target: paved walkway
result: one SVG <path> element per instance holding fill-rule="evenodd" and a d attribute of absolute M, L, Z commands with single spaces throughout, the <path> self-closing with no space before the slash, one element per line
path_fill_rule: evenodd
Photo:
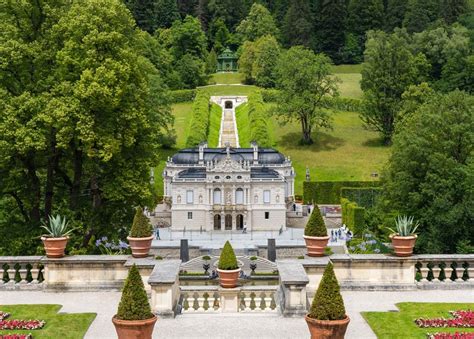
<path fill-rule="evenodd" d="M 220 139 L 219 137 L 220 142 L 219 147 L 225 147 L 227 144 L 231 147 L 240 147 L 239 143 L 238 143 L 236 126 L 235 117 L 235 109 L 223 109 L 223 117 L 220 130 Z"/>
<path fill-rule="evenodd" d="M 261 314 L 245 315 L 200 315 L 181 315 L 174 319 L 158 319 L 153 338 L 272 338 L 310 338 L 304 318 L 286 318 Z M 80 312 L 94 312 L 98 314 L 87 333 L 86 338 L 96 339 L 101 338 L 115 338 L 115 332 L 111 320 L 116 311 L 120 296 L 119 292 L 59 293 L 3 291 L 0 294 L 0 304 L 59 304 L 63 305 L 61 312 L 75 313 Z M 363 311 L 385 311 L 396 310 L 395 303 L 406 301 L 415 302 L 462 302 L 474 303 L 474 292 L 465 290 L 443 291 L 432 291 L 376 292 L 342 292 L 347 312 L 351 318 L 346 338 L 359 338 L 370 339 L 376 336 L 359 313 Z"/>

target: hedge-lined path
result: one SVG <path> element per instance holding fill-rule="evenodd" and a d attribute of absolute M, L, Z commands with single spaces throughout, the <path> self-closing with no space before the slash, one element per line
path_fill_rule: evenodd
<path fill-rule="evenodd" d="M 236 127 L 235 116 L 235 108 L 231 109 L 223 109 L 223 116 L 220 131 L 219 143 L 219 147 L 223 147 L 228 144 L 231 147 L 240 147 L 238 140 L 237 134 L 238 132 Z"/>
<path fill-rule="evenodd" d="M 276 315 L 256 314 L 245 315 L 239 314 L 218 314 L 206 315 L 190 314 L 181 315 L 174 319 L 160 319 L 156 322 L 153 338 L 292 338 L 309 338 L 309 333 L 303 317 L 293 318 L 283 318 Z M 117 338 L 111 319 L 116 312 L 120 297 L 120 292 L 85 292 L 53 293 L 37 291 L 1 291 L 0 296 L 0 304 L 37 304 L 60 303 L 64 307 L 59 311 L 73 313 L 94 312 L 98 315 L 88 330 L 84 338 Z M 474 293 L 466 293 L 466 290 L 453 290 L 449 291 L 437 290 L 430 291 L 422 290 L 418 291 L 384 292 L 342 291 L 347 313 L 351 319 L 345 338 L 375 338 L 375 335 L 360 313 L 366 311 L 386 311 L 397 310 L 395 304 L 401 302 L 451 302 L 474 303 Z"/>

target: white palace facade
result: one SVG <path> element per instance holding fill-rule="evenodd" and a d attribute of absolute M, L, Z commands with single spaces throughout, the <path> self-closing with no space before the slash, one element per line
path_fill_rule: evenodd
<path fill-rule="evenodd" d="M 295 173 L 290 160 L 276 150 L 269 148 L 260 148 L 254 142 L 251 148 L 210 148 L 204 143 L 195 148 L 183 149 L 169 159 L 163 172 L 165 201 L 171 214 L 171 226 L 173 230 L 198 230 L 207 231 L 234 230 L 261 231 L 286 229 L 286 214 L 293 201 Z"/>

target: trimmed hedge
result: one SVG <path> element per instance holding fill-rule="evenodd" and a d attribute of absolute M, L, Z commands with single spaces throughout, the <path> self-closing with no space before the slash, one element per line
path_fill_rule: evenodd
<path fill-rule="evenodd" d="M 304 234 L 305 236 L 320 237 L 326 237 L 327 235 L 327 229 L 326 227 L 318 206 L 315 206 L 307 223 L 305 227 Z"/>
<path fill-rule="evenodd" d="M 358 206 L 357 203 L 351 201 L 347 199 L 341 198 L 342 216 L 342 223 L 346 225 L 355 235 L 362 235 L 365 229 L 365 208 Z"/>
<path fill-rule="evenodd" d="M 191 116 L 186 143 L 186 147 L 195 147 L 204 141 L 207 141 L 209 128 L 210 118 L 210 95 L 205 91 L 198 91 L 193 103 Z"/>
<path fill-rule="evenodd" d="M 349 187 L 375 187 L 380 186 L 380 182 L 376 181 L 313 181 L 309 182 L 305 181 L 303 184 L 303 197 L 305 203 L 309 203 L 313 202 L 319 204 L 340 204 L 341 194 L 341 189 Z"/>
<path fill-rule="evenodd" d="M 376 201 L 378 197 L 382 192 L 381 188 L 371 187 L 341 187 L 341 197 L 357 203 L 360 207 L 369 208 L 374 206 Z"/>
<path fill-rule="evenodd" d="M 229 241 L 226 241 L 226 242 L 221 253 L 218 264 L 218 268 L 222 270 L 234 270 L 239 268 L 236 256 L 234 251 Z"/>
<path fill-rule="evenodd" d="M 264 104 L 261 92 L 257 92 L 249 95 L 247 104 L 248 108 L 248 113 L 250 128 L 250 141 L 256 141 L 259 146 L 266 147 L 270 147 L 272 143 L 267 123 L 268 119 L 268 115 Z"/>
<path fill-rule="evenodd" d="M 185 89 L 181 90 L 178 90 L 170 91 L 169 98 L 171 103 L 176 103 L 189 102 L 193 101 L 196 96 L 196 89 Z"/>

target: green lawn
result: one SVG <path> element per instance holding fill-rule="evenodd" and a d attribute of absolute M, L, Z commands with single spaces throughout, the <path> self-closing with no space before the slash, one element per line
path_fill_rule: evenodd
<path fill-rule="evenodd" d="M 400 303 L 396 305 L 401 312 L 363 312 L 362 315 L 369 324 L 379 339 L 412 338 L 426 338 L 426 333 L 445 332 L 474 332 L 474 328 L 420 328 L 415 325 L 414 320 L 421 317 L 426 318 L 437 318 L 441 317 L 448 318 L 450 317 L 449 311 L 474 309 L 474 304 L 438 303 Z"/>
<path fill-rule="evenodd" d="M 46 323 L 42 329 L 36 330 L 0 330 L 0 335 L 12 333 L 25 334 L 31 333 L 35 339 L 40 338 L 60 338 L 65 339 L 70 338 L 72 339 L 83 338 L 87 330 L 97 315 L 94 313 L 73 313 L 75 314 L 58 313 L 62 306 L 49 304 L 47 305 L 39 304 L 37 305 L 1 305 L 0 310 L 11 314 L 8 319 L 30 320 L 44 320 Z"/>
<path fill-rule="evenodd" d="M 212 74 L 212 75 L 209 82 L 211 84 L 238 84 L 242 83 L 243 79 L 243 75 L 240 73 L 214 73 L 216 74 Z"/>
<path fill-rule="evenodd" d="M 174 124 L 174 128 L 177 134 L 177 138 L 176 147 L 179 148 L 184 148 L 185 146 L 188 133 L 189 123 L 189 119 L 191 116 L 192 106 L 192 102 L 186 102 L 184 103 L 178 103 L 172 105 L 172 112 L 175 118 Z"/>
<path fill-rule="evenodd" d="M 361 73 L 362 69 L 362 64 L 354 64 L 356 65 L 350 64 L 343 64 L 339 65 L 332 65 L 331 67 L 332 73 L 338 74 L 339 73 Z"/>
<path fill-rule="evenodd" d="M 357 98 L 361 98 L 363 93 L 360 86 L 361 74 L 359 73 L 339 73 L 335 75 L 343 82 L 338 84 L 341 97 Z"/>

